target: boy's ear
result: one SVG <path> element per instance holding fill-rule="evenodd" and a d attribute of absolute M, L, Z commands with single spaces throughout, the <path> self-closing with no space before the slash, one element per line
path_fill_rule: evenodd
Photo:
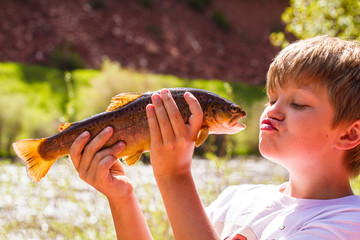
<path fill-rule="evenodd" d="M 340 137 L 337 143 L 337 148 L 343 150 L 348 150 L 354 148 L 359 145 L 360 145 L 360 120 L 357 120 L 351 125 L 345 129 L 345 130 Z"/>

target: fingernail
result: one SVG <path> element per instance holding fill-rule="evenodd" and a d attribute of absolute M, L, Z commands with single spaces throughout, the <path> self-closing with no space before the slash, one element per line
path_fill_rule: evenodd
<path fill-rule="evenodd" d="M 167 89 L 163 89 L 159 92 L 162 94 L 168 94 L 169 92 L 169 90 Z"/>
<path fill-rule="evenodd" d="M 122 148 L 125 147 L 125 143 L 122 141 L 121 140 L 118 144 L 118 147 Z"/>
<path fill-rule="evenodd" d="M 154 109 L 154 106 L 152 104 L 148 104 L 146 107 L 146 110 L 150 110 L 150 111 Z"/>
<path fill-rule="evenodd" d="M 161 97 L 157 94 L 154 94 L 152 97 L 153 100 L 159 100 L 160 98 Z"/>
<path fill-rule="evenodd" d="M 112 131 L 112 127 L 108 126 L 110 127 L 106 127 L 104 131 L 106 132 L 104 133 L 108 133 Z"/>
<path fill-rule="evenodd" d="M 82 133 L 81 136 L 83 138 L 87 137 L 91 134 L 87 131 L 86 131 Z"/>

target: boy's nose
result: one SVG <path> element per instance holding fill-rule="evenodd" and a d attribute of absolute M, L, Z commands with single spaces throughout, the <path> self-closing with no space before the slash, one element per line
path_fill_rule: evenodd
<path fill-rule="evenodd" d="M 281 102 L 277 101 L 276 102 L 271 104 L 264 109 L 265 113 L 268 118 L 272 118 L 277 120 L 282 121 L 285 119 L 285 114 L 282 107 Z"/>

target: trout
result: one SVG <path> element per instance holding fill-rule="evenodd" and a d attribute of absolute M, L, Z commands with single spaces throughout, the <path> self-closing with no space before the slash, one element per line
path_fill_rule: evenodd
<path fill-rule="evenodd" d="M 28 175 L 31 180 L 38 183 L 47 173 L 55 161 L 59 158 L 69 154 L 70 147 L 78 136 L 85 131 L 89 131 L 91 135 L 90 140 L 106 127 L 111 126 L 114 130 L 113 136 L 106 142 L 103 148 L 111 146 L 117 142 L 121 141 L 125 141 L 125 149 L 119 153 L 116 157 L 121 158 L 129 165 L 135 164 L 143 153 L 150 150 L 150 135 L 145 108 L 151 101 L 151 96 L 156 92 L 148 92 L 143 94 L 133 93 L 122 93 L 113 97 L 106 111 L 77 122 L 71 123 L 64 123 L 59 128 L 60 132 L 53 136 L 47 138 L 20 140 L 12 144 L 16 153 L 24 162 L 26 166 Z M 238 120 L 246 115 L 244 110 L 234 103 L 211 92 L 199 89 L 185 88 L 175 88 L 169 90 L 173 97 L 183 118 L 187 124 L 191 113 L 187 104 L 184 98 L 184 93 L 189 92 L 193 94 L 201 105 L 203 112 L 203 122 L 195 143 L 196 147 L 200 146 L 206 139 L 209 133 L 218 134 L 231 134 L 236 133 L 244 129 L 246 125 L 238 123 Z"/>

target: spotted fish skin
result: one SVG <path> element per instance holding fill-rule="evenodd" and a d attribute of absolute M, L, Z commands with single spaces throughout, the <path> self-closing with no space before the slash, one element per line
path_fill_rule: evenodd
<path fill-rule="evenodd" d="M 59 127 L 60 132 L 53 136 L 46 138 L 31 140 L 22 140 L 18 141 L 13 144 L 14 149 L 17 154 L 26 164 L 29 177 L 36 182 L 45 176 L 52 164 L 59 158 L 68 154 L 71 146 L 77 137 L 85 131 L 89 131 L 92 139 L 106 127 L 111 126 L 114 130 L 113 136 L 106 142 L 103 148 L 111 146 L 117 142 L 122 141 L 126 143 L 125 149 L 116 157 L 123 158 L 128 165 L 132 165 L 139 159 L 143 152 L 149 151 L 150 147 L 150 135 L 146 113 L 146 106 L 151 103 L 151 96 L 155 93 L 160 93 L 160 90 L 156 92 L 149 92 L 141 94 L 131 93 L 125 93 L 114 96 L 107 110 L 107 111 L 77 122 L 64 124 Z M 191 114 L 187 103 L 184 98 L 184 92 L 190 92 L 196 97 L 200 104 L 204 113 L 203 123 L 196 144 L 198 146 L 207 138 L 208 133 L 226 133 L 230 134 L 243 130 L 245 126 L 237 122 L 240 118 L 245 116 L 246 114 L 241 108 L 234 103 L 211 92 L 199 89 L 184 88 L 169 89 L 177 105 L 185 123 L 187 123 Z"/>

